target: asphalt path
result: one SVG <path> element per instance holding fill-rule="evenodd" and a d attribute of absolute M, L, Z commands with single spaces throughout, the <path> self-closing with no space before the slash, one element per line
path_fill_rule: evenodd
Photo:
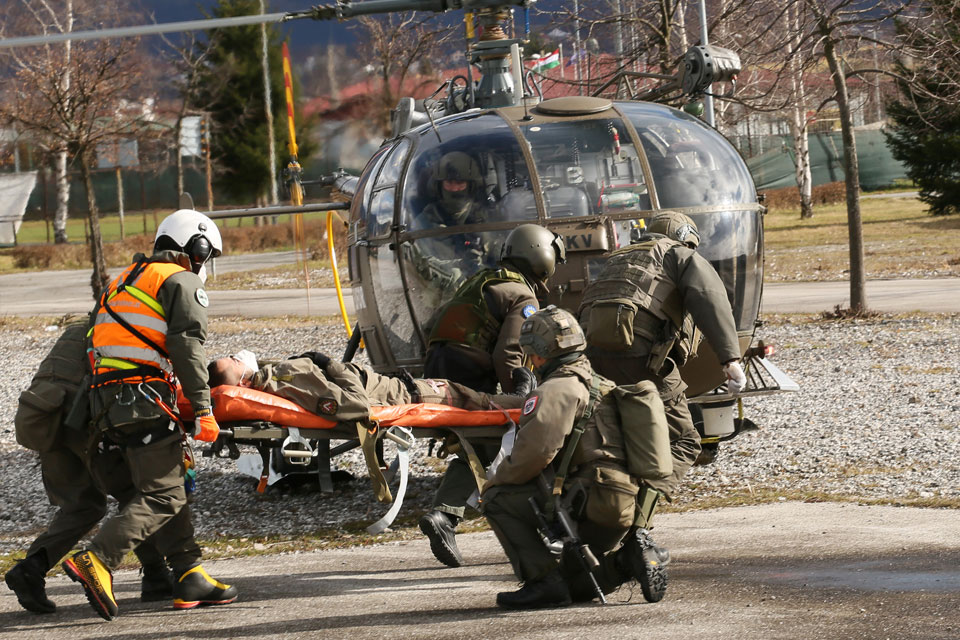
<path fill-rule="evenodd" d="M 92 306 L 88 270 L 10 274 L 0 276 L 0 315 L 30 316 L 35 315 L 58 315 L 87 312 Z M 209 292 L 211 315 L 278 316 L 328 316 L 340 313 L 334 288 L 314 288 L 309 291 L 302 289 L 215 290 Z M 882 312 L 898 313 L 915 311 L 960 313 L 960 278 L 937 278 L 932 279 L 872 280 L 866 283 L 868 308 Z M 819 312 L 849 305 L 849 281 L 832 282 L 766 283 L 760 312 L 769 313 Z M 227 257 L 219 259 L 217 267 L 219 273 L 279 264 L 292 260 L 292 251 L 281 254 Z M 352 315 L 354 310 L 350 290 L 347 286 L 344 290 L 348 313 Z"/>
<path fill-rule="evenodd" d="M 48 580 L 48 595 L 59 605 L 56 614 L 40 616 L 22 611 L 11 592 L 0 589 L 0 638 L 59 640 L 121 638 L 155 640 L 170 638 L 337 638 L 387 640 L 398 638 L 501 638 L 695 640 L 704 638 L 874 640 L 956 640 L 960 635 L 960 511 L 832 504 L 783 503 L 659 516 L 656 534 L 673 552 L 666 597 L 657 604 L 645 604 L 639 589 L 621 588 L 605 607 L 595 603 L 550 610 L 506 612 L 494 608 L 495 594 L 518 586 L 492 533 L 465 534 L 458 538 L 468 564 L 458 569 L 443 568 L 432 557 L 425 540 L 272 556 L 254 556 L 204 563 L 211 575 L 238 586 L 241 596 L 235 604 L 178 613 L 167 603 L 140 603 L 138 573 L 123 570 L 114 577 L 121 615 L 110 624 L 94 616 L 78 585 L 61 575 Z"/>

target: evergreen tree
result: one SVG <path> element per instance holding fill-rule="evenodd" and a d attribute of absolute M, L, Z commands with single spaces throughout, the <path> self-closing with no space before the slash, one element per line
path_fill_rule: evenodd
<path fill-rule="evenodd" d="M 288 158 L 286 110 L 282 67 L 281 36 L 273 25 L 267 25 L 268 52 L 276 157 L 269 159 L 261 52 L 261 32 L 258 24 L 216 30 L 216 38 L 209 32 L 207 41 L 199 46 L 206 48 L 208 64 L 202 74 L 194 106 L 209 112 L 212 122 L 211 153 L 218 170 L 216 184 L 235 199 L 250 201 L 269 193 L 269 163 L 271 159 L 278 166 L 285 166 Z M 259 0 L 220 0 L 213 12 L 215 17 L 231 17 L 259 13 Z M 301 163 L 309 156 L 311 150 L 302 129 L 303 123 L 298 114 L 297 138 Z M 294 94 L 295 100 L 300 90 L 295 81 Z"/>
<path fill-rule="evenodd" d="M 943 49 L 944 40 L 951 42 L 955 50 L 960 47 L 960 5 L 952 0 L 934 0 L 927 3 L 932 8 L 930 17 L 939 19 L 925 21 L 926 30 L 912 29 L 906 34 L 906 25 L 900 25 L 900 30 L 909 40 L 910 52 L 926 52 L 919 66 L 907 57 L 898 62 L 898 70 L 903 78 L 912 75 L 917 79 L 912 83 L 898 82 L 901 99 L 888 103 L 887 110 L 893 124 L 885 134 L 894 157 L 906 164 L 908 176 L 918 185 L 920 199 L 928 205 L 931 215 L 943 215 L 960 212 L 960 112 L 955 101 L 956 85 L 948 80 L 957 64 Z"/>

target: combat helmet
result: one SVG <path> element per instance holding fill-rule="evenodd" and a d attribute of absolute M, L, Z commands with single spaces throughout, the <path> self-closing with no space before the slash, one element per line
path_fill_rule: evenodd
<path fill-rule="evenodd" d="M 696 249 L 700 242 L 700 235 L 696 225 L 692 219 L 686 215 L 675 211 L 663 211 L 656 214 L 648 221 L 646 229 L 648 233 L 660 234 L 682 243 L 692 249 Z"/>
<path fill-rule="evenodd" d="M 549 361 L 567 354 L 583 351 L 586 346 L 586 339 L 583 330 L 572 314 L 553 305 L 550 305 L 527 318 L 521 326 L 519 342 L 522 351 L 527 355 L 537 355 Z"/>
<path fill-rule="evenodd" d="M 555 273 L 557 263 L 564 263 L 566 259 L 565 245 L 561 236 L 541 226 L 534 224 L 522 224 L 512 230 L 505 240 L 501 252 L 500 261 L 511 263 L 528 276 L 540 281 L 545 281 Z"/>

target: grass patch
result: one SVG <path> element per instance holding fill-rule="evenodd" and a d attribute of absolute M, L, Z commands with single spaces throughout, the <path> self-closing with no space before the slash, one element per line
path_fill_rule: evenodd
<path fill-rule="evenodd" d="M 264 330 L 287 329 L 306 329 L 321 326 L 325 327 L 338 325 L 342 326 L 342 318 L 338 315 L 317 317 L 295 316 L 260 317 L 251 318 L 235 316 L 214 316 L 215 320 L 209 322 L 209 332 L 218 336 L 226 336 Z"/>
<path fill-rule="evenodd" d="M 43 221 L 24 222 L 18 235 L 19 246 L 0 250 L 0 273 L 38 270 L 85 269 L 90 267 L 89 251 L 84 231 L 85 219 L 68 219 L 68 232 L 71 242 L 59 245 L 49 244 Z M 276 216 L 277 224 L 255 226 L 253 217 L 218 221 L 226 253 L 249 253 L 293 249 L 295 244 L 292 215 Z M 101 230 L 107 267 L 125 267 L 134 253 L 151 251 L 155 232 L 155 226 L 152 213 L 144 218 L 147 222 L 140 225 L 132 225 L 127 220 L 125 240 L 120 240 L 119 221 L 116 215 L 101 217 Z M 305 213 L 304 240 L 313 260 L 321 261 L 329 259 L 325 217 Z M 333 224 L 335 246 L 340 255 L 345 255 L 346 229 L 344 224 Z M 167 212 L 163 212 L 158 217 L 161 221 Z"/>
<path fill-rule="evenodd" d="M 927 275 L 960 275 L 960 216 L 929 216 L 925 204 L 914 198 L 861 199 L 866 274 L 868 278 L 901 277 L 912 274 L 916 277 Z M 817 205 L 813 219 L 800 220 L 799 209 L 773 210 L 765 216 L 765 277 L 770 280 L 830 280 L 845 279 L 849 264 L 847 214 L 845 204 Z"/>

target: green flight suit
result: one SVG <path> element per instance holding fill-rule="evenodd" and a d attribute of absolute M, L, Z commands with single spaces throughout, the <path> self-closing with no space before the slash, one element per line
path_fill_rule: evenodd
<path fill-rule="evenodd" d="M 492 339 L 486 344 L 475 346 L 450 342 L 436 342 L 430 345 L 426 355 L 424 375 L 429 378 L 445 378 L 485 392 L 494 393 L 498 383 L 505 394 L 514 391 L 510 372 L 523 365 L 523 355 L 519 345 L 520 328 L 524 320 L 540 309 L 533 285 L 523 277 L 523 281 L 492 281 L 482 287 L 483 305 L 491 325 L 496 326 Z M 459 456 L 449 462 L 433 502 L 433 508 L 459 518 L 463 518 L 467 501 L 476 488 L 476 482 L 467 462 Z M 484 467 L 489 465 L 498 452 L 498 446 L 477 446 L 477 455 Z M 441 309 L 439 323 L 446 319 Z M 489 269 L 486 273 L 495 274 L 499 269 Z M 482 272 L 473 277 L 483 277 Z"/>
<path fill-rule="evenodd" d="M 545 547 L 538 531 L 537 521 L 528 500 L 532 495 L 543 509 L 546 497 L 537 483 L 541 473 L 552 479 L 570 435 L 588 405 L 593 374 L 588 359 L 581 355 L 571 362 L 557 366 L 526 399 L 512 451 L 483 487 L 481 507 L 505 551 L 518 578 L 523 581 L 537 581 L 557 567 L 557 561 Z M 601 583 L 607 590 L 619 584 L 611 555 L 633 524 L 635 497 L 638 486 L 626 470 L 626 456 L 617 425 L 603 424 L 602 412 L 595 410 L 584 426 L 585 431 L 574 451 L 564 488 L 565 495 L 578 485 L 585 489 L 585 504 L 579 516 L 579 535 L 601 561 Z M 574 593 L 592 593 L 588 579 L 575 564 L 565 562 L 562 570 Z M 601 395 L 614 387 L 609 380 L 600 379 Z"/>
<path fill-rule="evenodd" d="M 104 384 L 91 392 L 91 412 L 107 446 L 116 445 L 133 484 L 134 494 L 118 513 L 103 524 L 89 547 L 111 570 L 120 564 L 125 554 L 162 527 L 165 531 L 162 540 L 155 540 L 158 547 L 178 575 L 199 562 L 202 554 L 194 538 L 194 530 L 184 488 L 184 457 L 180 433 L 175 424 L 154 404 L 137 391 L 136 384 Z M 207 297 L 201 279 L 190 270 L 189 256 L 178 251 L 162 251 L 154 254 L 148 260 L 178 264 L 188 270 L 170 275 L 158 290 L 157 299 L 163 309 L 167 325 L 166 348 L 183 393 L 195 409 L 210 405 L 204 346 L 207 329 Z M 158 382 L 149 384 L 171 408 L 177 406 L 172 391 L 166 384 Z"/>
<path fill-rule="evenodd" d="M 635 330 L 633 346 L 624 351 L 610 351 L 588 346 L 586 353 L 597 372 L 621 385 L 632 384 L 646 379 L 656 384 L 664 405 L 669 428 L 673 455 L 673 474 L 664 480 L 644 481 L 671 501 L 682 478 L 693 464 L 701 450 L 699 434 L 694 426 L 684 391 L 687 386 L 681 379 L 677 362 L 668 356 L 658 371 L 650 371 L 647 364 L 653 342 Z M 682 314 L 689 315 L 708 340 L 722 363 L 739 358 L 741 354 L 733 315 L 723 282 L 711 264 L 695 251 L 675 241 L 664 254 L 658 285 L 670 292 L 676 291 Z M 654 319 L 641 309 L 637 313 L 637 328 Z M 586 288 L 584 300 L 603 277 L 603 273 Z M 589 327 L 588 314 L 582 312 L 580 321 L 586 333 Z"/>

